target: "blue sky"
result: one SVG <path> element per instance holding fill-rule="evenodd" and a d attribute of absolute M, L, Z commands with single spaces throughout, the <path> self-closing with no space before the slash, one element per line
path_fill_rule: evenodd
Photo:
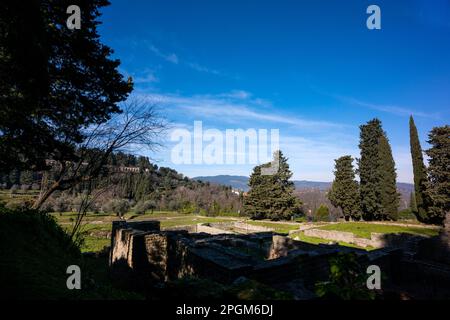
<path fill-rule="evenodd" d="M 202 120 L 204 128 L 231 129 L 280 129 L 280 148 L 288 157 L 295 179 L 332 181 L 334 158 L 347 154 L 358 157 L 359 125 L 375 117 L 381 119 L 391 143 L 397 168 L 399 182 L 413 182 L 409 147 L 408 116 L 414 114 L 423 148 L 427 148 L 427 134 L 433 126 L 448 124 L 450 117 L 450 0 L 368 1 L 358 0 L 260 1 L 253 0 L 181 1 L 127 1 L 111 0 L 112 4 L 102 11 L 101 39 L 115 50 L 114 57 L 121 59 L 121 72 L 134 78 L 136 96 L 146 96 L 158 102 L 162 112 L 174 127 L 192 129 L 195 120 Z M 159 165 L 172 167 L 189 176 L 225 174 L 250 175 L 252 165 L 178 165 L 173 163 L 170 156 L 173 143 L 167 142 L 166 147 L 150 155 Z M 366 9 L 371 3 L 381 7 L 381 30 L 368 30 L 366 26 Z"/>

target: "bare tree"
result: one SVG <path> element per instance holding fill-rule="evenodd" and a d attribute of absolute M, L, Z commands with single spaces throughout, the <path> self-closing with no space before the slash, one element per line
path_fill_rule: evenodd
<path fill-rule="evenodd" d="M 116 115 L 108 121 L 86 129 L 84 142 L 77 146 L 77 154 L 78 158 L 73 161 L 56 160 L 51 161 L 52 169 L 55 173 L 53 179 L 48 179 L 46 175 L 42 180 L 42 188 L 39 196 L 33 205 L 34 209 L 39 209 L 54 192 L 68 190 L 81 183 L 92 181 L 102 175 L 109 174 L 111 169 L 107 165 L 110 154 L 120 151 L 132 153 L 136 150 L 156 150 L 160 145 L 159 140 L 169 126 L 159 114 L 155 104 L 141 99 L 134 99 L 122 104 L 122 113 Z"/>

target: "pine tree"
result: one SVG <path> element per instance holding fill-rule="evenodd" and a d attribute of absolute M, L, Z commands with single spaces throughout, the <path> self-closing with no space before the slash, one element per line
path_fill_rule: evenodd
<path fill-rule="evenodd" d="M 380 172 L 379 167 L 380 163 L 379 158 L 379 152 L 378 143 L 383 134 L 380 120 L 375 118 L 364 125 L 360 125 L 360 141 L 359 145 L 361 158 L 358 161 L 358 171 L 360 178 L 360 190 L 361 208 L 364 220 L 379 220 L 382 216 L 382 206 L 380 194 Z"/>
<path fill-rule="evenodd" d="M 327 195 L 333 206 L 341 208 L 344 217 L 347 222 L 350 218 L 354 220 L 359 220 L 361 217 L 360 211 L 359 190 L 358 182 L 355 179 L 355 171 L 352 164 L 353 160 L 352 156 L 346 155 L 335 160 L 335 169 L 334 173 L 335 177 L 330 190 Z"/>
<path fill-rule="evenodd" d="M 434 127 L 429 134 L 429 138 L 428 142 L 432 147 L 425 152 L 429 157 L 429 165 L 428 169 L 429 177 L 428 191 L 433 203 L 433 204 L 428 213 L 428 223 L 437 224 L 442 224 L 446 213 L 450 212 L 450 126 Z"/>
<path fill-rule="evenodd" d="M 427 192 L 427 187 L 428 181 L 426 169 L 425 165 L 424 165 L 422 149 L 419 141 L 417 129 L 415 125 L 414 120 L 412 116 L 410 116 L 409 124 L 410 134 L 410 144 L 412 161 L 414 177 L 414 188 L 416 205 L 417 209 L 413 212 L 416 216 L 419 221 L 424 222 L 428 222 L 428 213 L 429 209 L 432 205 L 432 202 Z"/>
<path fill-rule="evenodd" d="M 244 199 L 244 207 L 246 214 L 250 216 L 254 219 L 261 219 L 284 220 L 290 219 L 293 215 L 300 212 L 300 202 L 293 192 L 295 188 L 293 182 L 289 179 L 293 176 L 286 159 L 283 155 L 281 151 L 277 151 L 273 157 L 278 160 L 278 169 L 276 173 L 271 175 L 263 175 L 261 171 L 274 163 L 269 163 L 255 167 L 249 181 L 250 190 L 248 194 Z"/>
<path fill-rule="evenodd" d="M 379 139 L 378 147 L 379 151 L 379 156 L 378 158 L 379 162 L 378 166 L 379 174 L 379 189 L 382 208 L 382 220 L 398 220 L 398 215 L 399 199 L 400 195 L 397 191 L 396 182 L 396 176 L 395 163 L 392 155 L 392 151 L 386 136 L 382 135 Z"/>

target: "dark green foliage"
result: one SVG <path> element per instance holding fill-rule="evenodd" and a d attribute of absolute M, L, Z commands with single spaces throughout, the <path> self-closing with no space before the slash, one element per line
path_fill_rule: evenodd
<path fill-rule="evenodd" d="M 112 50 L 100 42 L 97 27 L 101 8 L 109 4 L 108 0 L 82 0 L 75 3 L 80 6 L 82 14 L 82 26 L 80 30 L 69 30 L 66 25 L 67 7 L 74 3 L 68 0 L 31 0 L 27 1 L 3 0 L 0 6 L 0 115 L 0 169 L 6 171 L 19 166 L 29 169 L 44 168 L 46 159 L 69 160 L 74 159 L 75 145 L 83 141 L 84 137 L 82 131 L 85 127 L 107 121 L 111 115 L 120 111 L 117 103 L 125 100 L 132 89 L 132 83 L 125 81 L 118 71 L 119 61 L 111 58 Z"/>
<path fill-rule="evenodd" d="M 428 178 L 427 175 L 426 168 L 424 164 L 422 149 L 419 141 L 417 128 L 416 128 L 413 117 L 411 116 L 409 121 L 410 137 L 410 145 L 413 169 L 414 176 L 414 180 L 415 200 L 416 206 L 413 211 L 419 221 L 426 223 L 428 222 L 429 218 L 428 214 L 429 210 L 432 205 L 432 201 L 427 191 Z"/>
<path fill-rule="evenodd" d="M 348 221 L 349 219 L 358 220 L 361 218 L 360 209 L 359 188 L 358 183 L 355 179 L 355 172 L 352 164 L 353 160 L 351 156 L 344 156 L 335 160 L 335 169 L 334 173 L 335 177 L 330 190 L 327 195 L 333 206 L 341 208 L 344 218 Z"/>
<path fill-rule="evenodd" d="M 229 300 L 233 301 L 240 300 L 289 300 L 293 298 L 290 294 L 277 290 L 253 280 L 242 278 L 230 285 L 224 285 L 211 280 L 191 277 L 187 277 L 182 279 L 166 283 L 160 292 L 157 293 L 158 298 L 165 300 L 197 300 L 201 301 L 210 300 Z"/>
<path fill-rule="evenodd" d="M 363 267 L 358 261 L 356 254 L 350 253 L 339 253 L 338 256 L 330 259 L 330 273 L 329 280 L 325 282 L 320 282 L 316 284 L 316 294 L 320 297 L 324 299 L 353 300 L 372 300 L 376 298 L 374 292 L 368 289 L 366 284 L 367 276 Z"/>
<path fill-rule="evenodd" d="M 450 125 L 433 128 L 429 134 L 429 138 L 428 142 L 432 147 L 425 152 L 429 157 L 429 165 L 428 169 L 429 177 L 428 191 L 434 205 L 429 209 L 427 222 L 435 224 L 442 224 L 445 217 L 445 213 L 450 211 Z"/>
<path fill-rule="evenodd" d="M 417 206 L 416 200 L 415 193 L 413 190 L 410 195 L 409 206 L 410 211 L 415 214 L 418 211 Z"/>
<path fill-rule="evenodd" d="M 314 214 L 314 220 L 317 221 L 330 221 L 330 216 L 329 209 L 326 205 L 322 204 L 321 204 Z"/>
<path fill-rule="evenodd" d="M 398 220 L 398 211 L 400 194 L 397 192 L 396 181 L 396 173 L 395 164 L 390 146 L 388 140 L 385 135 L 380 137 L 378 146 L 379 150 L 379 163 L 378 167 L 379 173 L 379 185 L 380 197 L 382 208 L 382 220 Z"/>
<path fill-rule="evenodd" d="M 360 178 L 360 190 L 361 208 L 364 220 L 396 220 L 398 215 L 399 197 L 396 186 L 396 177 L 395 164 L 389 142 L 381 126 L 381 121 L 375 118 L 364 125 L 360 126 L 360 143 L 361 157 L 358 162 L 359 166 L 358 170 Z"/>
<path fill-rule="evenodd" d="M 360 125 L 360 141 L 359 146 L 361 153 L 361 157 L 358 162 L 359 166 L 358 170 L 360 178 L 360 190 L 361 208 L 364 220 L 379 220 L 383 215 L 383 211 L 380 194 L 380 172 L 379 167 L 380 163 L 379 156 L 379 150 L 378 146 L 379 140 L 383 135 L 381 124 L 381 121 L 375 118 L 364 125 Z"/>
<path fill-rule="evenodd" d="M 279 165 L 278 170 L 275 174 L 265 175 L 261 174 L 262 168 L 269 168 L 271 163 L 266 164 L 255 167 L 249 181 L 250 190 L 248 194 L 244 199 L 244 205 L 245 213 L 255 219 L 261 219 L 284 220 L 290 219 L 293 215 L 300 212 L 300 207 L 301 203 L 293 193 L 295 188 L 293 183 L 290 179 L 292 175 L 287 160 L 283 155 L 281 151 L 277 151 L 273 157 L 279 160 Z"/>

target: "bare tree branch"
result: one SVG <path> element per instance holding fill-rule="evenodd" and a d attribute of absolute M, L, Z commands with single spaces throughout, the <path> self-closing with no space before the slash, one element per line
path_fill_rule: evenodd
<path fill-rule="evenodd" d="M 49 184 L 46 189 L 41 191 L 39 198 L 34 203 L 33 208 L 39 209 L 54 192 L 68 190 L 83 182 L 90 181 L 103 174 L 108 172 L 107 164 L 109 158 L 112 154 L 120 151 L 124 152 L 133 153 L 137 150 L 155 151 L 161 146 L 160 140 L 168 128 L 167 122 L 158 114 L 156 105 L 139 99 L 135 99 L 127 102 L 122 105 L 122 113 L 115 115 L 107 122 L 86 128 L 84 134 L 86 138 L 83 143 L 77 146 L 79 157 L 75 162 L 63 161 L 64 160 L 57 161 L 57 165 L 53 166 L 53 170 L 57 170 L 54 181 Z"/>

